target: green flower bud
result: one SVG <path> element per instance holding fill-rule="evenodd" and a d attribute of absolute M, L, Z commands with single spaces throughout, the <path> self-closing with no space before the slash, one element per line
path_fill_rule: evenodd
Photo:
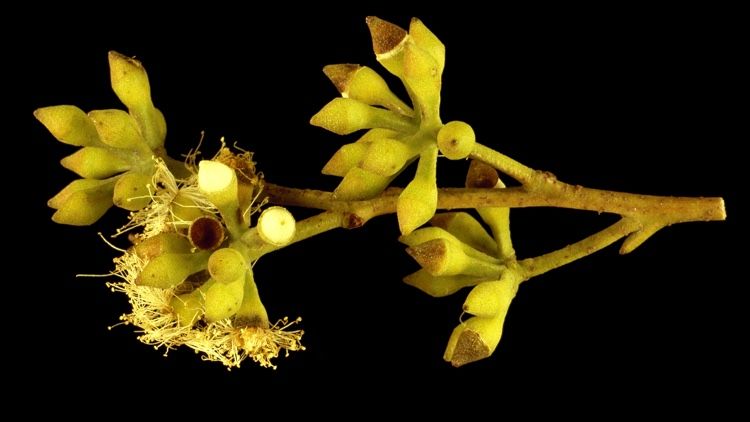
<path fill-rule="evenodd" d="M 398 26 L 373 16 L 368 16 L 366 22 L 371 34 L 373 49 L 376 55 L 378 62 L 390 72 L 396 76 L 401 77 L 403 73 L 403 54 L 404 46 L 409 38 L 407 32 Z"/>
<path fill-rule="evenodd" d="M 381 138 L 372 141 L 361 163 L 361 168 L 383 176 L 393 176 L 403 169 L 404 167 L 417 154 L 409 146 L 397 140 L 385 138 Z"/>
<path fill-rule="evenodd" d="M 437 152 L 436 146 L 428 146 L 421 154 L 416 173 L 414 178 L 400 194 L 397 204 L 397 215 L 400 229 L 402 234 L 409 234 L 415 229 L 428 221 L 434 216 L 437 204 L 436 168 Z"/>
<path fill-rule="evenodd" d="M 498 278 L 504 267 L 498 264 L 490 262 L 467 255 L 461 248 L 461 247 L 446 239 L 435 239 L 406 249 L 407 253 L 414 259 L 428 272 L 434 276 L 447 276 L 460 274 L 477 276 L 479 277 Z"/>
<path fill-rule="evenodd" d="M 494 352 L 500 340 L 502 333 L 505 317 L 505 313 L 492 318 L 474 317 L 469 319 L 455 328 L 449 340 L 444 356 L 444 360 L 449 362 L 456 367 L 488 357 Z"/>
<path fill-rule="evenodd" d="M 55 223 L 79 226 L 89 225 L 97 221 L 113 205 L 112 200 L 112 193 L 114 188 L 114 184 L 110 178 L 101 185 L 94 188 L 83 189 L 66 193 L 63 197 L 56 196 L 49 201 L 57 205 L 57 211 L 53 214 L 52 219 Z"/>
<path fill-rule="evenodd" d="M 140 259 L 150 260 L 158 256 L 169 253 L 184 254 L 189 253 L 191 248 L 190 242 L 182 235 L 174 232 L 165 232 L 146 239 L 138 243 L 134 247 L 134 251 Z"/>
<path fill-rule="evenodd" d="M 112 147 L 140 151 L 148 151 L 150 156 L 150 150 L 146 144 L 141 134 L 136 122 L 131 115 L 121 110 L 111 109 L 107 110 L 95 110 L 88 113 L 89 118 L 93 123 L 102 142 Z"/>
<path fill-rule="evenodd" d="M 95 147 L 83 147 L 73 154 L 66 157 L 61 160 L 61 165 L 65 168 L 72 171 L 85 178 L 96 179 L 103 179 L 130 169 L 130 164 L 120 156 L 105 148 Z"/>
<path fill-rule="evenodd" d="M 412 120 L 388 110 L 373 107 L 353 99 L 345 98 L 335 98 L 310 119 L 310 124 L 320 127 L 340 135 L 348 134 L 362 129 L 373 128 L 385 128 L 407 133 L 415 132 L 416 128 Z"/>
<path fill-rule="evenodd" d="M 141 273 L 136 280 L 136 284 L 140 285 L 156 287 L 165 289 L 174 287 L 180 284 L 190 275 L 206 269 L 208 256 L 206 252 L 178 254 L 180 253 L 167 253 L 156 257 L 146 264 Z"/>
<path fill-rule="evenodd" d="M 343 201 L 362 200 L 371 198 L 379 194 L 386 188 L 392 179 L 392 177 L 387 177 L 379 175 L 357 167 L 354 167 L 348 171 L 342 180 L 334 191 L 335 198 Z"/>
<path fill-rule="evenodd" d="M 408 89 L 409 94 L 414 104 L 415 110 L 418 110 L 420 118 L 422 122 L 435 122 L 439 123 L 439 116 L 441 81 L 441 76 L 439 71 L 437 62 L 425 51 L 412 42 L 407 42 L 404 47 L 403 64 L 403 80 Z"/>
<path fill-rule="evenodd" d="M 288 244 L 293 240 L 296 230 L 296 222 L 292 214 L 285 208 L 278 206 L 274 206 L 265 209 L 261 214 L 258 220 L 257 229 L 259 235 L 264 242 L 277 246 L 283 246 Z"/>
<path fill-rule="evenodd" d="M 442 297 L 450 295 L 465 287 L 476 285 L 486 279 L 481 277 L 463 275 L 441 276 L 434 276 L 425 270 L 421 269 L 416 272 L 405 277 L 403 280 L 406 284 L 410 285 L 434 297 Z"/>
<path fill-rule="evenodd" d="M 61 208 L 63 205 L 73 193 L 81 191 L 100 192 L 105 197 L 111 197 L 116 177 L 103 180 L 87 179 L 79 179 L 75 180 L 69 184 L 47 202 L 47 205 L 52 208 L 57 209 Z"/>
<path fill-rule="evenodd" d="M 512 243 L 509 222 L 509 217 L 510 209 L 506 207 L 485 207 L 476 209 L 484 222 L 490 227 L 497 244 L 500 257 L 506 259 L 515 256 L 515 252 Z M 504 188 L 505 186 L 499 178 L 496 170 L 490 166 L 477 160 L 472 160 L 471 164 L 468 171 L 466 181 L 466 187 L 473 188 Z"/>
<path fill-rule="evenodd" d="M 113 199 L 115 205 L 126 210 L 135 211 L 143 208 L 149 204 L 151 200 L 148 186 L 152 183 L 152 175 L 132 171 L 120 176 L 115 185 Z"/>
<path fill-rule="evenodd" d="M 414 231 L 408 235 L 404 235 L 399 238 L 399 241 L 411 247 L 436 239 L 443 239 L 449 242 L 453 245 L 459 248 L 467 255 L 474 258 L 497 264 L 501 264 L 499 259 L 475 249 L 469 245 L 463 242 L 447 231 L 438 227 L 426 227 Z"/>
<path fill-rule="evenodd" d="M 490 318 L 506 312 L 517 292 L 519 279 L 513 275 L 509 276 L 505 276 L 505 274 L 510 274 L 510 271 L 506 271 L 499 281 L 489 281 L 481 283 L 474 287 L 465 300 L 463 307 L 463 311 L 477 316 Z"/>
<path fill-rule="evenodd" d="M 363 159 L 368 148 L 368 144 L 358 142 L 358 143 L 347 144 L 342 146 L 326 164 L 322 170 L 322 174 L 343 177 L 344 177 L 348 171 L 357 166 Z"/>
<path fill-rule="evenodd" d="M 236 320 L 239 324 L 246 326 L 251 326 L 267 328 L 269 324 L 267 312 L 261 301 L 253 275 L 252 270 L 248 270 L 246 274 L 242 304 L 235 314 Z"/>
<path fill-rule="evenodd" d="M 176 316 L 180 326 L 191 326 L 203 316 L 205 299 L 203 294 L 198 290 L 196 291 L 174 297 L 170 302 L 172 309 Z"/>
<path fill-rule="evenodd" d="M 221 283 L 229 283 L 234 281 L 245 274 L 248 268 L 247 260 L 244 257 L 238 250 L 231 248 L 223 248 L 217 250 L 212 253 L 208 261 L 208 270 L 212 278 Z"/>
<path fill-rule="evenodd" d="M 417 18 L 412 18 L 409 29 L 409 36 L 417 46 L 426 51 L 435 61 L 438 67 L 438 73 L 442 74 L 444 68 L 445 58 L 445 45 L 426 27 L 422 21 Z"/>
<path fill-rule="evenodd" d="M 323 71 L 326 75 L 333 83 L 344 98 L 350 98 L 371 105 L 377 105 L 382 106 L 390 110 L 406 116 L 413 116 L 413 111 L 394 94 L 389 88 L 387 84 L 375 71 L 368 67 L 352 64 L 337 64 L 325 66 Z"/>
<path fill-rule="evenodd" d="M 166 125 L 162 113 L 154 107 L 151 98 L 150 84 L 145 70 L 139 61 L 110 50 L 109 55 L 110 74 L 112 87 L 117 96 L 128 109 L 140 128 L 144 139 L 151 149 L 155 149 L 163 145 L 166 134 Z"/>
<path fill-rule="evenodd" d="M 470 125 L 460 121 L 451 121 L 442 127 L 438 133 L 437 138 L 437 143 L 441 153 L 449 159 L 453 160 L 464 159 L 472 152 L 475 144 L 475 134 Z"/>
<path fill-rule="evenodd" d="M 433 226 L 440 227 L 453 235 L 462 242 L 490 256 L 497 256 L 497 245 L 494 240 L 477 220 L 469 214 L 465 212 L 438 213 L 429 221 Z"/>
<path fill-rule="evenodd" d="M 239 310 L 243 300 L 244 294 L 245 274 L 234 281 L 227 283 L 216 282 L 207 289 L 205 296 L 205 317 L 208 322 L 214 322 L 231 317 Z"/>
<path fill-rule="evenodd" d="M 79 146 L 100 146 L 101 142 L 97 133 L 96 129 L 91 121 L 82 110 L 77 107 L 70 105 L 60 105 L 40 108 L 34 111 L 34 115 L 50 132 L 57 140 L 70 145 Z"/>

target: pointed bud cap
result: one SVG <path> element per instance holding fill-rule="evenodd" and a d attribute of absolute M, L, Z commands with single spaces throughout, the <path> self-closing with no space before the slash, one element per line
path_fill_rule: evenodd
<path fill-rule="evenodd" d="M 369 105 L 373 105 L 382 106 L 390 110 L 406 116 L 413 116 L 413 111 L 392 92 L 383 78 L 372 69 L 366 66 L 362 66 L 350 64 L 339 64 L 325 66 L 323 71 L 334 84 L 343 97 L 354 99 Z"/>
<path fill-rule="evenodd" d="M 435 36 L 433 32 L 428 29 L 420 19 L 416 18 L 412 18 L 409 29 L 409 35 L 410 37 L 416 45 L 426 51 L 436 62 L 438 66 L 438 72 L 442 74 L 445 62 L 445 45 Z"/>
<path fill-rule="evenodd" d="M 480 277 L 463 275 L 443 276 L 434 276 L 430 274 L 425 269 L 421 269 L 416 272 L 407 276 L 403 280 L 405 283 L 418 289 L 433 297 L 442 297 L 450 295 L 465 287 L 473 286 L 485 280 Z"/>
<path fill-rule="evenodd" d="M 345 135 L 362 129 L 375 128 L 383 128 L 395 130 L 406 133 L 413 133 L 417 129 L 412 120 L 388 110 L 373 107 L 359 101 L 348 98 L 335 98 L 310 119 L 310 124 L 320 127 L 340 135 Z"/>
<path fill-rule="evenodd" d="M 370 15 L 366 20 L 372 39 L 373 50 L 376 54 L 376 58 L 388 71 L 401 78 L 403 71 L 403 52 L 404 46 L 408 39 L 408 34 L 403 28 L 386 21 Z"/>
<path fill-rule="evenodd" d="M 358 167 L 353 167 L 347 173 L 334 191 L 334 197 L 339 200 L 345 201 L 362 200 L 371 198 L 381 193 L 389 184 L 392 178 L 379 175 L 368 171 Z"/>
<path fill-rule="evenodd" d="M 518 288 L 518 279 L 512 276 L 505 276 L 500 280 L 483 282 L 474 287 L 465 300 L 463 307 L 463 311 L 477 316 L 490 318 L 507 312 L 511 302 L 515 296 Z M 510 271 L 505 272 L 510 274 Z"/>
<path fill-rule="evenodd" d="M 497 245 L 494 240 L 474 217 L 465 212 L 438 213 L 429 221 L 433 226 L 442 228 L 453 235 L 462 242 L 490 256 L 495 256 L 497 252 Z"/>
<path fill-rule="evenodd" d="M 322 174 L 343 177 L 354 167 L 358 166 L 364 157 L 368 148 L 368 145 L 364 143 L 354 143 L 343 145 L 326 164 L 322 170 Z"/>
<path fill-rule="evenodd" d="M 500 340 L 502 334 L 504 319 L 499 317 L 491 318 L 472 317 L 455 328 L 449 340 L 448 345 L 444 354 L 444 360 L 448 361 L 455 367 L 459 367 L 468 363 L 480 360 L 489 357 L 495 350 Z"/>
<path fill-rule="evenodd" d="M 141 134 L 136 122 L 131 115 L 121 110 L 109 109 L 107 110 L 95 110 L 88 113 L 89 118 L 93 123 L 102 142 L 112 147 L 140 151 L 149 150 Z"/>
<path fill-rule="evenodd" d="M 93 124 L 86 114 L 79 108 L 71 105 L 60 105 L 40 108 L 34 111 L 34 115 L 50 132 L 59 141 L 70 145 L 79 146 L 94 146 L 101 145 L 101 141 Z"/>
<path fill-rule="evenodd" d="M 105 148 L 95 147 L 84 147 L 61 160 L 61 165 L 65 168 L 74 172 L 82 177 L 92 179 L 103 179 L 130 169 L 130 164 L 118 155 Z"/>
<path fill-rule="evenodd" d="M 59 202 L 57 210 L 52 216 L 52 220 L 59 224 L 63 224 L 79 226 L 83 226 L 92 224 L 102 217 L 112 205 L 112 193 L 115 186 L 111 183 L 107 183 L 100 189 L 88 189 L 72 192 Z"/>

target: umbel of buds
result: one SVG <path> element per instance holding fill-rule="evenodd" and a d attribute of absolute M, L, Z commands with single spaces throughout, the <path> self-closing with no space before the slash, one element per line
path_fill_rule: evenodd
<path fill-rule="evenodd" d="M 400 229 L 403 234 L 408 234 L 431 219 L 435 213 L 437 205 L 436 171 L 438 152 L 451 159 L 465 159 L 471 152 L 475 142 L 473 130 L 465 123 L 456 121 L 443 125 L 440 116 L 440 94 L 445 58 L 445 46 L 419 19 L 412 19 L 408 32 L 394 24 L 375 17 L 368 17 L 367 21 L 376 58 L 385 69 L 401 80 L 411 100 L 410 107 L 392 92 L 383 78 L 369 67 L 353 64 L 327 65 L 323 70 L 343 97 L 332 100 L 311 118 L 311 123 L 343 136 L 364 129 L 370 129 L 356 141 L 341 147 L 323 168 L 323 173 L 344 178 L 334 192 L 337 198 L 344 200 L 356 200 L 372 198 L 382 192 L 398 174 L 413 162 L 418 160 L 417 173 L 398 198 L 397 215 Z"/>
<path fill-rule="evenodd" d="M 96 221 L 113 205 L 132 211 L 144 208 L 150 201 L 149 188 L 155 169 L 153 157 L 165 157 L 163 146 L 166 134 L 166 124 L 162 113 L 153 105 L 148 77 L 145 70 L 138 61 L 110 51 L 109 60 L 112 89 L 128 110 L 96 110 L 86 113 L 71 104 L 39 108 L 33 114 L 61 142 L 82 148 L 61 161 L 62 165 L 83 178 L 70 184 L 48 202 L 49 206 L 57 210 L 53 217 L 54 222 L 73 225 L 89 225 Z"/>

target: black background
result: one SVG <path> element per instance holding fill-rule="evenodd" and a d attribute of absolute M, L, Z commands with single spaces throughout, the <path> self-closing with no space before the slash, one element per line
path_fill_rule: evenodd
<path fill-rule="evenodd" d="M 127 214 L 115 209 L 90 229 L 51 224 L 45 201 L 75 177 L 56 163 L 74 149 L 56 142 L 30 115 L 34 107 L 72 103 L 86 110 L 122 107 L 108 85 L 107 51 L 111 49 L 140 58 L 149 72 L 155 104 L 164 111 L 169 127 L 167 147 L 174 156 L 186 152 L 205 133 L 204 149 L 214 151 L 221 136 L 251 151 L 269 182 L 300 187 L 332 189 L 338 180 L 320 175 L 320 168 L 339 146 L 350 140 L 308 125 L 310 116 L 337 94 L 320 70 L 326 64 L 351 62 L 369 65 L 385 75 L 373 56 L 364 16 L 377 11 L 342 16 L 278 13 L 176 13 L 169 17 L 126 11 L 81 22 L 62 20 L 37 28 L 44 41 L 25 63 L 28 73 L 30 144 L 42 151 L 44 181 L 32 206 L 52 249 L 44 261 L 44 306 L 54 317 L 43 317 L 44 335 L 34 373 L 50 391 L 62 392 L 74 380 L 82 397 L 97 391 L 115 395 L 142 390 L 180 396 L 193 388 L 250 396 L 323 393 L 335 398 L 352 395 L 364 400 L 405 391 L 404 399 L 437 390 L 430 402 L 465 391 L 486 391 L 499 398 L 514 388 L 519 395 L 604 400 L 623 407 L 650 402 L 665 410 L 687 403 L 702 408 L 732 404 L 734 395 L 725 383 L 745 371 L 738 346 L 748 330 L 736 328 L 747 311 L 738 301 L 738 285 L 746 280 L 736 261 L 747 248 L 731 244 L 744 215 L 739 180 L 745 180 L 736 143 L 747 141 L 747 128 L 737 131 L 747 91 L 738 78 L 741 63 L 731 11 L 688 9 L 541 9 L 537 10 L 434 14 L 414 11 L 445 43 L 447 51 L 442 110 L 443 121 L 462 119 L 473 125 L 479 141 L 536 168 L 552 171 L 563 181 L 595 187 L 655 194 L 722 196 L 727 200 L 728 222 L 679 225 L 662 231 L 631 255 L 620 257 L 614 247 L 524 284 L 512 306 L 499 347 L 492 358 L 456 370 L 441 359 L 448 336 L 458 320 L 465 292 L 435 300 L 400 282 L 401 277 L 417 269 L 398 243 L 395 218 L 381 217 L 360 230 L 331 232 L 263 258 L 255 268 L 261 295 L 272 317 L 302 315 L 307 351 L 276 360 L 278 371 L 258 368 L 249 362 L 230 372 L 217 363 L 205 363 L 189 350 L 174 350 L 167 356 L 137 342 L 131 327 L 108 329 L 128 307 L 125 298 L 108 292 L 102 279 L 74 278 L 75 273 L 106 273 L 115 254 L 95 234 L 113 232 Z M 553 209 L 513 210 L 512 227 L 519 256 L 532 256 L 566 245 L 615 221 L 614 216 Z M 439 160 L 442 184 L 460 186 L 467 163 Z M 381 17 L 407 27 L 409 14 L 380 13 Z M 388 79 L 394 91 L 403 92 L 394 78 Z"/>

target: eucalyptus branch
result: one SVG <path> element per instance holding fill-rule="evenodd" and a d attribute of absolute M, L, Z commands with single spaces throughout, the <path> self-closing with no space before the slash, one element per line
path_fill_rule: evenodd
<path fill-rule="evenodd" d="M 61 163 L 80 176 L 47 202 L 56 211 L 52 219 L 61 224 L 88 225 L 98 220 L 114 205 L 131 211 L 128 223 L 116 233 L 129 232 L 133 244 L 116 261 L 113 273 L 123 279 L 108 286 L 127 295 L 133 310 L 121 318 L 141 331 L 140 342 L 169 349 L 183 344 L 202 353 L 204 358 L 235 368 L 247 357 L 266 367 L 282 351 L 302 350 L 301 333 L 286 317 L 272 323 L 261 300 L 253 269 L 260 258 L 284 247 L 337 228 L 354 229 L 381 215 L 396 214 L 402 244 L 422 268 L 403 280 L 432 296 L 445 296 L 472 286 L 461 310 L 471 316 L 454 328 L 443 357 L 456 367 L 491 355 L 501 338 L 505 317 L 521 282 L 586 256 L 625 238 L 619 253 L 629 253 L 661 229 L 676 223 L 725 220 L 724 199 L 656 196 L 601 190 L 564 183 L 548 172 L 536 170 L 478 142 L 470 124 L 456 120 L 443 123 L 440 114 L 442 75 L 445 64 L 445 46 L 418 18 L 411 21 L 408 30 L 374 17 L 367 18 L 377 61 L 404 84 L 412 104 L 402 101 L 371 67 L 348 64 L 328 65 L 323 70 L 341 94 L 311 118 L 310 123 L 341 135 L 368 129 L 357 141 L 343 145 L 323 167 L 322 173 L 342 178 L 333 192 L 285 187 L 264 182 L 249 151 L 232 152 L 222 141 L 218 154 L 197 164 L 198 150 L 182 163 L 169 157 L 165 149 L 166 125 L 163 114 L 152 103 L 150 82 L 141 62 L 111 51 L 109 58 L 112 89 L 128 110 L 95 110 L 87 113 L 70 104 L 41 108 L 33 113 L 59 141 L 81 148 Z M 517 259 L 510 232 L 510 208 L 555 207 L 621 215 L 620 221 L 575 243 L 537 257 Z M 464 188 L 438 187 L 439 156 L 449 160 L 472 159 Z M 298 222 L 284 205 L 318 209 L 324 212 Z M 416 162 L 414 177 L 404 188 L 389 187 L 394 178 Z M 522 186 L 505 188 L 497 170 L 517 180 Z M 435 213 L 439 210 L 474 210 L 484 224 L 467 212 Z"/>

